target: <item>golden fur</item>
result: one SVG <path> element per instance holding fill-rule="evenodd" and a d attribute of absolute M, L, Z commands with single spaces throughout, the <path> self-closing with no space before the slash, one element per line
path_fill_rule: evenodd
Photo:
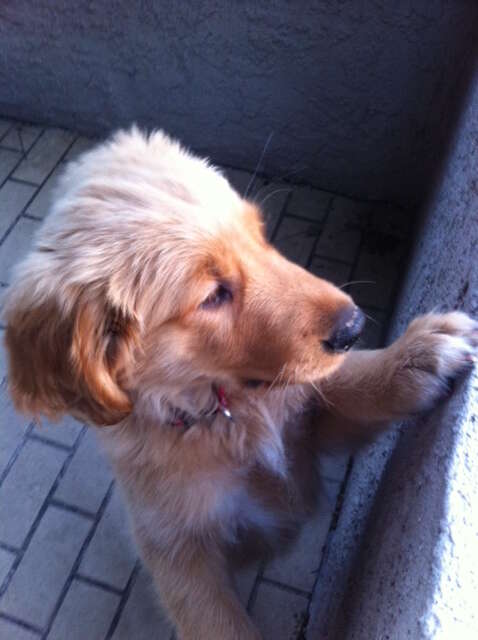
<path fill-rule="evenodd" d="M 55 418 L 68 412 L 97 426 L 127 498 L 138 544 L 181 639 L 240 640 L 260 637 L 235 594 L 230 572 L 232 559 L 243 558 L 242 550 L 260 543 L 274 547 L 291 538 L 316 504 L 318 489 L 317 459 L 322 425 L 329 435 L 367 437 L 388 420 L 428 408 L 443 394 L 447 380 L 468 365 L 477 343 L 476 324 L 463 314 L 429 315 L 414 321 L 404 336 L 385 350 L 336 354 L 324 346 L 341 313 L 354 305 L 345 293 L 286 260 L 265 240 L 259 208 L 241 199 L 219 172 L 158 131 L 148 137 L 135 129 L 121 133 L 69 165 L 59 185 L 52 209 L 36 238 L 31 253 L 17 266 L 6 307 L 10 391 L 19 410 Z M 212 419 L 200 419 L 188 429 L 170 423 L 173 407 L 197 416 L 214 401 L 214 384 L 225 387 L 234 423 L 219 413 Z M 264 382 L 253 390 L 245 383 L 250 379 Z"/>

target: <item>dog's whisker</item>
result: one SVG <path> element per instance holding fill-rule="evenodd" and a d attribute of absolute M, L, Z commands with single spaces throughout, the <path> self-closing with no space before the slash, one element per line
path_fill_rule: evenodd
<path fill-rule="evenodd" d="M 283 392 L 284 397 L 290 385 L 291 380 L 293 375 L 293 372 L 290 372 L 286 383 Z"/>
<path fill-rule="evenodd" d="M 327 399 L 324 394 L 322 390 L 320 390 L 318 386 L 312 381 L 310 381 L 310 384 L 317 393 L 318 395 L 328 407 L 332 407 L 333 405 L 330 400 Z"/>
<path fill-rule="evenodd" d="M 260 206 L 260 205 L 264 203 L 258 200 L 260 194 L 264 191 L 271 187 L 277 186 L 273 183 L 269 183 L 263 185 L 257 190 L 255 194 L 251 196 L 251 200 L 256 203 Z M 283 191 L 293 191 L 293 187 L 289 186 L 281 185 L 282 186 L 277 185 L 278 189 L 275 190 L 270 193 L 268 193 L 263 197 L 266 199 L 278 192 Z"/>
<path fill-rule="evenodd" d="M 260 207 L 264 207 L 265 204 L 270 198 L 278 193 L 285 192 L 290 192 L 293 190 L 290 188 L 280 188 L 271 192 L 264 197 L 261 202 L 257 203 Z"/>
<path fill-rule="evenodd" d="M 274 177 L 274 178 L 270 180 L 270 182 L 277 181 L 285 180 L 286 179 L 293 175 L 295 175 L 308 168 L 308 165 L 302 165 L 280 176 Z"/>
<path fill-rule="evenodd" d="M 365 312 L 364 312 L 362 308 L 362 312 L 366 318 L 372 322 L 379 327 L 383 326 L 382 325 L 381 323 L 377 321 L 377 320 Z"/>
<path fill-rule="evenodd" d="M 302 165 L 295 169 L 291 170 L 284 174 L 280 175 L 272 176 L 267 178 L 267 182 L 258 188 L 256 192 L 252 197 L 253 201 L 257 201 L 259 194 L 265 189 L 271 186 L 274 186 L 275 183 L 279 183 L 296 174 L 308 168 L 308 165 Z M 290 187 L 290 191 L 293 191 L 294 188 L 292 184 Z"/>
<path fill-rule="evenodd" d="M 266 152 L 271 141 L 273 136 L 274 132 L 271 131 L 267 139 L 254 172 L 250 179 L 242 198 L 247 198 L 249 190 L 254 182 Z"/>
<path fill-rule="evenodd" d="M 356 280 L 354 281 L 350 281 L 340 285 L 336 288 L 342 289 L 348 286 L 356 284 L 370 284 L 377 285 L 376 281 L 364 280 Z"/>
<path fill-rule="evenodd" d="M 266 391 L 266 392 L 265 396 L 267 397 L 271 392 L 274 388 L 279 386 L 282 380 L 283 376 L 285 372 L 286 365 L 284 364 L 279 371 L 278 375 L 276 376 Z"/>
<path fill-rule="evenodd" d="M 279 183 L 285 180 L 291 176 L 296 174 L 303 170 L 309 168 L 305 165 L 304 165 L 292 170 L 291 170 L 284 174 L 280 175 L 272 176 L 267 178 L 266 184 L 264 184 L 258 189 L 254 195 L 255 199 L 259 193 L 266 188 L 277 183 Z M 290 189 L 293 190 L 292 184 Z"/>
<path fill-rule="evenodd" d="M 284 364 L 279 371 L 268 387 L 266 391 L 265 396 L 266 396 L 270 393 L 273 388 L 275 384 L 279 384 L 281 378 L 285 370 L 286 365 Z"/>

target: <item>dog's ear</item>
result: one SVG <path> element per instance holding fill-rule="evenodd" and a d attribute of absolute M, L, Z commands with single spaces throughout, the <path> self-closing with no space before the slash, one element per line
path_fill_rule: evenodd
<path fill-rule="evenodd" d="M 93 297 L 80 293 L 71 309 L 63 312 L 56 301 L 47 301 L 36 305 L 26 304 L 25 298 L 16 301 L 13 297 L 7 304 L 6 314 L 7 324 L 5 341 L 9 358 L 9 385 L 16 407 L 21 411 L 37 416 L 43 414 L 55 420 L 65 412 L 98 425 L 115 424 L 128 415 L 131 410 L 131 401 L 126 389 L 125 380 L 133 365 L 134 353 L 139 333 L 137 321 L 124 312 L 113 308 L 104 302 L 105 297 Z"/>

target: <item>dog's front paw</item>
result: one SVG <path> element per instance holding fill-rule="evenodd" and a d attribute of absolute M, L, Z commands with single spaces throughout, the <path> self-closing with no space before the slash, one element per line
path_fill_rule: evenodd
<path fill-rule="evenodd" d="M 458 376 L 471 368 L 477 360 L 478 350 L 478 323 L 462 312 L 452 312 L 444 314 L 429 314 L 416 318 L 409 326 L 406 332 L 391 348 L 394 357 L 393 376 L 394 404 L 400 413 L 415 413 L 432 408 L 436 402 L 451 392 L 453 383 Z"/>

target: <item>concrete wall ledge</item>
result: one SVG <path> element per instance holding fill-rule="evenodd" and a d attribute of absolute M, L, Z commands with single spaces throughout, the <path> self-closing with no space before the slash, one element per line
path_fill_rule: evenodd
<path fill-rule="evenodd" d="M 453 397 L 428 416 L 399 425 L 357 456 L 347 482 L 344 501 L 336 529 L 331 536 L 312 604 L 307 640 L 374 640 L 469 639 L 478 637 L 478 443 L 478 371 L 459 384 Z M 474 78 L 441 181 L 426 209 L 407 277 L 400 295 L 390 333 L 390 341 L 402 332 L 412 317 L 433 308 L 462 309 L 478 318 L 478 71 Z"/>

